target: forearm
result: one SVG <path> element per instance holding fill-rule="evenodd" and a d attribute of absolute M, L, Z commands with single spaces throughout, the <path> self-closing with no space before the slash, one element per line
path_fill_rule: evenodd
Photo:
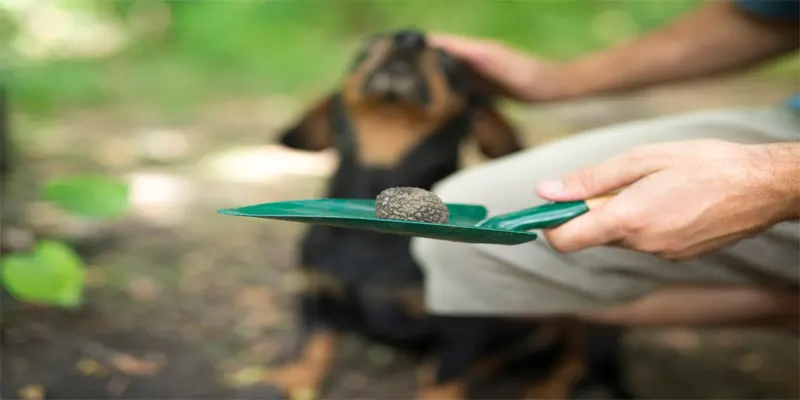
<path fill-rule="evenodd" d="M 788 52 L 800 43 L 798 25 L 767 23 L 748 14 L 729 1 L 711 0 L 709 3 L 666 26 L 629 42 L 585 56 L 564 65 L 563 89 L 558 97 L 567 98 L 577 96 L 634 89 L 651 85 L 696 78 L 751 66 L 766 59 Z"/>
<path fill-rule="evenodd" d="M 759 188 L 759 195 L 771 196 L 775 199 L 776 211 L 774 218 L 775 222 L 800 218 L 800 142 L 792 142 L 790 143 L 772 143 L 752 146 L 763 155 L 755 158 L 754 167 L 761 171 L 761 174 L 755 175 L 762 183 Z"/>

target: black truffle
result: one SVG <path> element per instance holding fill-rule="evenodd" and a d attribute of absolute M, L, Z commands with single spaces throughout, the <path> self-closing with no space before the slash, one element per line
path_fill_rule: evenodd
<path fill-rule="evenodd" d="M 424 189 L 413 187 L 392 187 L 381 192 L 376 199 L 375 213 L 378 218 L 387 219 L 437 223 L 446 223 L 449 219 L 449 213 L 447 208 L 443 201 L 435 194 Z"/>

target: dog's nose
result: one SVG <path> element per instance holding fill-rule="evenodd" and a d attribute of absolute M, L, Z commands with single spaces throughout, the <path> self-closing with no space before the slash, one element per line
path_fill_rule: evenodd
<path fill-rule="evenodd" d="M 419 32 L 411 30 L 403 30 L 395 34 L 395 46 L 400 50 L 415 53 L 423 50 L 426 44 L 425 36 Z"/>

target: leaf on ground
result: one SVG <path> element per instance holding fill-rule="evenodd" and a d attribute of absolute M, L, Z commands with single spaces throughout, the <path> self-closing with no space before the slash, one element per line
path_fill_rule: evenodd
<path fill-rule="evenodd" d="M 226 384 L 231 387 L 238 388 L 250 386 L 263 382 L 270 372 L 270 370 L 266 368 L 258 366 L 251 366 L 240 369 L 229 374 L 226 374 L 225 379 Z"/>
<path fill-rule="evenodd" d="M 77 176 L 51 180 L 42 188 L 42 196 L 44 200 L 54 203 L 68 212 L 91 218 L 109 218 L 119 216 L 127 210 L 129 195 L 129 186 L 124 182 L 106 177 L 94 176 Z"/>
<path fill-rule="evenodd" d="M 19 390 L 18 394 L 22 400 L 40 400 L 44 399 L 45 390 L 43 386 L 39 385 L 27 385 Z"/>
<path fill-rule="evenodd" d="M 86 358 L 84 358 L 77 363 L 75 367 L 82 375 L 94 377 L 103 377 L 107 375 L 107 371 L 101 364 L 94 360 Z"/>
<path fill-rule="evenodd" d="M 18 253 L 9 255 L 0 260 L 0 267 L 4 284 L 11 294 L 23 301 L 34 303 L 60 306 L 70 308 L 78 307 L 82 299 L 84 279 L 84 263 L 73 249 L 61 242 L 49 240 L 40 241 L 30 254 Z"/>
<path fill-rule="evenodd" d="M 152 375 L 158 372 L 161 368 L 163 364 L 150 360 L 145 360 L 139 359 L 128 354 L 121 354 L 123 353 L 112 356 L 110 361 L 113 366 L 120 371 L 128 375 Z"/>

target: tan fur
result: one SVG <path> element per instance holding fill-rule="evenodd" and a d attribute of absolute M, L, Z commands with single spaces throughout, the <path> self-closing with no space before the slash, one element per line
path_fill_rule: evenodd
<path fill-rule="evenodd" d="M 338 334 L 328 331 L 320 331 L 313 334 L 305 346 L 303 354 L 294 362 L 268 374 L 264 380 L 279 388 L 291 398 L 315 398 L 325 377 L 330 371 L 340 339 Z"/>
<path fill-rule="evenodd" d="M 487 107 L 483 107 L 476 112 L 473 121 L 473 125 L 471 131 L 471 135 L 476 141 L 482 153 L 490 158 L 498 158 L 513 153 L 522 149 L 522 146 L 514 129 L 500 113 L 495 109 Z"/>
<path fill-rule="evenodd" d="M 317 101 L 301 119 L 296 128 L 297 128 L 303 141 L 304 147 L 311 151 L 319 151 L 324 150 L 333 146 L 334 142 L 333 126 L 330 117 L 332 103 L 330 98 L 326 97 Z"/>
<path fill-rule="evenodd" d="M 354 139 L 357 145 L 359 162 L 366 166 L 389 167 L 395 165 L 415 146 L 431 134 L 435 134 L 446 121 L 460 112 L 468 105 L 466 99 L 451 91 L 446 78 L 438 68 L 435 49 L 426 48 L 419 63 L 431 97 L 431 102 L 426 109 L 403 103 L 385 103 L 375 99 L 366 98 L 360 90 L 365 79 L 391 52 L 393 46 L 390 39 L 386 37 L 378 40 L 368 55 L 344 80 L 341 87 L 341 93 L 348 116 L 356 135 Z M 476 142 L 482 154 L 490 158 L 500 157 L 521 150 L 515 130 L 498 112 L 489 105 L 476 110 L 470 132 L 466 133 L 465 138 Z M 327 97 L 318 101 L 300 120 L 298 134 L 302 136 L 306 149 L 317 151 L 333 146 L 333 128 L 330 116 L 331 99 Z"/>
<path fill-rule="evenodd" d="M 340 296 L 344 293 L 344 288 L 341 282 L 332 275 L 324 273 L 321 269 L 313 268 L 303 268 L 300 277 L 301 280 L 300 285 L 301 291 L 308 293 L 322 294 L 323 293 L 335 296 Z"/>
<path fill-rule="evenodd" d="M 539 381 L 527 390 L 525 394 L 525 399 L 567 399 L 580 378 L 586 373 L 587 367 L 584 356 L 585 340 L 588 334 L 586 325 L 576 322 L 567 322 L 563 327 L 562 336 L 567 339 L 566 348 L 560 355 L 555 365 L 546 379 Z"/>
<path fill-rule="evenodd" d="M 467 382 L 463 380 L 456 380 L 439 384 L 436 383 L 436 367 L 438 364 L 436 359 L 433 358 L 421 364 L 417 371 L 417 400 L 458 400 L 466 398 L 467 388 Z"/>
<path fill-rule="evenodd" d="M 448 88 L 446 80 L 436 66 L 435 54 L 432 49 L 426 49 L 421 61 L 421 68 L 431 95 L 431 104 L 424 110 L 405 104 L 386 104 L 362 97 L 358 83 L 363 79 L 363 71 L 369 71 L 382 57 L 386 45 L 382 46 L 368 58 L 362 68 L 349 78 L 342 96 L 348 108 L 356 135 L 359 161 L 365 165 L 383 167 L 396 165 L 409 150 L 430 135 L 436 132 L 441 125 L 465 106 L 464 100 L 453 94 Z"/>
<path fill-rule="evenodd" d="M 425 300 L 424 289 L 421 287 L 411 287 L 398 290 L 396 294 L 396 301 L 398 301 L 408 315 L 419 318 L 424 317 L 427 313 L 425 306 Z"/>

